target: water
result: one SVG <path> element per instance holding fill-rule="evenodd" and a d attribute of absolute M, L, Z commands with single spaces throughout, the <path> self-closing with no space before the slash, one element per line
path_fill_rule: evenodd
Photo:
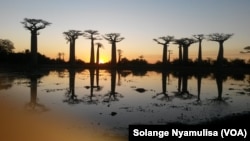
<path fill-rule="evenodd" d="M 165 124 L 174 122 L 178 122 L 188 124 L 195 124 L 210 121 L 234 114 L 246 112 L 250 112 L 250 74 L 206 73 L 163 72 L 159 71 L 135 71 L 125 70 L 121 71 L 101 70 L 69 70 L 63 70 L 52 71 L 46 70 L 33 73 L 15 72 L 0 72 L 0 98 L 5 98 L 13 100 L 17 104 L 19 104 L 21 109 L 41 114 L 47 112 L 57 112 L 59 111 L 83 121 L 87 121 L 91 126 L 103 128 L 107 131 L 113 134 L 117 134 L 126 135 L 129 124 Z"/>

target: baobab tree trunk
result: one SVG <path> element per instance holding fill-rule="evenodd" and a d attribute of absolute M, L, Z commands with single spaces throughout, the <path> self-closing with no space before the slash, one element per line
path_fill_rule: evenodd
<path fill-rule="evenodd" d="M 38 62 L 37 55 L 37 31 L 32 31 L 31 34 L 31 62 L 32 66 L 37 66 Z"/>
<path fill-rule="evenodd" d="M 99 47 L 97 47 L 97 53 L 96 60 L 96 64 L 99 65 Z"/>
<path fill-rule="evenodd" d="M 199 41 L 199 45 L 198 56 L 198 63 L 201 63 L 202 61 L 202 53 L 201 42 L 203 41 Z"/>
<path fill-rule="evenodd" d="M 111 63 L 112 66 L 116 66 L 116 43 L 114 42 L 112 42 L 112 50 Z"/>
<path fill-rule="evenodd" d="M 70 60 L 69 61 L 72 66 L 75 62 L 75 40 L 71 40 L 73 41 L 70 41 Z"/>
<path fill-rule="evenodd" d="M 223 42 L 219 42 L 219 50 L 217 58 L 217 62 L 220 64 L 222 64 L 224 57 L 224 51 L 223 46 Z"/>
<path fill-rule="evenodd" d="M 179 45 L 179 63 L 183 62 L 182 61 L 182 45 Z"/>
<path fill-rule="evenodd" d="M 95 60 L 94 59 L 94 39 L 91 39 L 91 49 L 90 62 L 91 65 L 94 65 Z"/>
<path fill-rule="evenodd" d="M 168 45 L 164 44 L 163 51 L 163 56 L 162 61 L 165 66 L 167 63 L 167 46 Z"/>
<path fill-rule="evenodd" d="M 188 63 L 188 46 L 183 46 L 183 59 L 184 63 Z"/>

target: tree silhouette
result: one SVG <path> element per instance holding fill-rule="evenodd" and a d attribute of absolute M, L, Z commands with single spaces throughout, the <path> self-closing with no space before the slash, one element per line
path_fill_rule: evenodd
<path fill-rule="evenodd" d="M 0 54 L 8 54 L 13 52 L 14 46 L 13 42 L 7 39 L 0 39 Z"/>
<path fill-rule="evenodd" d="M 91 40 L 91 49 L 90 60 L 90 64 L 93 65 L 94 65 L 95 61 L 94 57 L 95 59 L 94 50 L 94 40 L 102 40 L 98 37 L 94 37 L 98 35 L 99 35 L 98 31 L 94 30 L 87 30 L 83 31 L 87 34 L 82 35 L 85 37 L 86 37 L 86 38 Z"/>
<path fill-rule="evenodd" d="M 202 45 L 202 40 L 206 38 L 205 37 L 203 34 L 196 34 L 198 35 L 193 35 L 193 37 L 197 39 L 199 43 L 198 56 L 198 63 L 201 63 L 202 61 L 202 48 L 201 43 Z"/>
<path fill-rule="evenodd" d="M 163 71 L 161 72 L 162 76 L 162 92 L 160 93 L 158 93 L 154 96 L 151 98 L 156 98 L 160 96 L 161 95 L 163 96 L 158 99 L 164 101 L 168 101 L 172 100 L 173 97 L 168 95 L 167 90 L 167 78 L 169 77 L 169 73 L 165 71 Z"/>
<path fill-rule="evenodd" d="M 97 47 L 97 53 L 96 60 L 96 64 L 99 65 L 99 48 L 102 48 L 104 46 L 100 43 L 96 43 Z"/>
<path fill-rule="evenodd" d="M 111 45 L 112 43 L 111 53 L 112 51 L 111 60 L 111 64 L 112 66 L 116 66 L 116 61 L 117 63 L 116 56 L 116 43 L 121 41 L 125 39 L 124 37 L 120 37 L 120 34 L 118 33 L 108 33 L 110 34 L 106 34 L 102 37 L 107 40 L 108 40 Z"/>
<path fill-rule="evenodd" d="M 66 42 L 70 42 L 70 54 L 69 61 L 72 66 L 75 62 L 75 41 L 78 37 L 79 36 L 83 35 L 84 34 L 80 31 L 76 30 L 70 30 L 66 32 L 63 32 L 64 35 L 66 40 L 68 41 Z"/>
<path fill-rule="evenodd" d="M 192 38 L 182 38 L 183 42 L 183 61 L 186 65 L 188 62 L 188 50 L 191 44 L 198 42 L 194 39 Z"/>
<path fill-rule="evenodd" d="M 96 91 L 100 90 L 99 83 L 99 80 L 97 81 L 98 84 L 96 85 L 94 85 L 95 70 L 94 68 L 90 68 L 89 70 L 90 76 L 90 84 L 89 86 L 85 86 L 86 89 L 90 89 L 90 95 L 86 97 L 83 98 L 83 102 L 86 102 L 88 104 L 98 104 L 99 101 L 97 96 L 95 95 L 94 94 L 94 89 L 98 90 Z M 99 77 L 97 78 L 97 73 L 96 75 L 96 80 L 99 79 Z M 98 71 L 98 76 L 99 74 L 99 73 Z"/>
<path fill-rule="evenodd" d="M 214 41 L 219 43 L 219 50 L 217 58 L 217 62 L 219 65 L 223 65 L 222 64 L 224 57 L 224 52 L 223 43 L 231 37 L 234 35 L 232 34 L 217 33 L 213 33 L 208 35 L 208 40 L 210 41 Z"/>
<path fill-rule="evenodd" d="M 123 95 L 117 92 L 116 91 L 116 71 L 118 70 L 114 69 L 109 70 L 112 72 L 110 72 L 111 74 L 111 88 L 110 92 L 104 95 L 103 103 L 104 101 L 104 103 L 108 103 L 108 106 L 110 106 L 110 102 L 120 101 L 119 100 L 119 98 L 123 98 Z"/>
<path fill-rule="evenodd" d="M 175 96 L 184 100 L 186 99 L 190 99 L 194 98 L 194 95 L 190 93 L 188 89 L 188 85 L 189 73 L 187 72 L 182 72 L 178 73 L 178 91 Z"/>
<path fill-rule="evenodd" d="M 70 104 L 79 104 L 81 101 L 82 100 L 78 99 L 76 94 L 75 93 L 75 71 L 76 70 L 72 69 L 67 70 L 69 71 L 69 90 L 68 88 L 65 94 L 66 95 L 66 99 L 62 101 L 67 103 Z"/>
<path fill-rule="evenodd" d="M 24 26 L 24 28 L 25 28 L 31 32 L 31 62 L 33 66 L 37 66 L 38 59 L 37 58 L 37 35 L 39 35 L 38 31 L 42 29 L 47 28 L 45 27 L 49 25 L 52 24 L 44 20 L 40 19 L 32 19 L 24 18 L 24 20 L 25 21 L 21 22 Z"/>
<path fill-rule="evenodd" d="M 157 39 L 152 39 L 155 41 L 159 44 L 163 45 L 163 53 L 162 62 L 164 65 L 167 64 L 167 50 L 168 44 L 172 41 L 174 41 L 174 36 L 162 36 L 164 37 L 160 37 Z M 163 40 L 163 42 L 158 41 L 160 40 Z"/>
<path fill-rule="evenodd" d="M 27 110 L 34 112 L 45 112 L 49 110 L 49 109 L 44 106 L 44 105 L 39 103 L 38 100 L 38 96 L 37 89 L 39 80 L 38 82 L 38 80 L 41 76 L 36 74 L 36 75 L 34 74 L 29 75 L 28 77 L 30 80 L 30 102 L 25 105 L 25 108 L 27 108 Z"/>
<path fill-rule="evenodd" d="M 183 60 L 182 49 L 184 42 L 184 40 L 182 39 L 176 39 L 174 42 L 174 44 L 180 45 L 178 46 L 179 48 L 179 62 L 180 64 Z"/>
<path fill-rule="evenodd" d="M 239 52 L 244 54 L 245 53 L 250 53 L 250 46 L 246 46 L 248 47 L 244 47 L 244 50 L 246 51 L 241 51 Z"/>

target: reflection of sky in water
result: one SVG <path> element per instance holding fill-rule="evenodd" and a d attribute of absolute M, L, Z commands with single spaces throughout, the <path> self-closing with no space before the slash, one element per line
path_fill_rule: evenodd
<path fill-rule="evenodd" d="M 223 82 L 222 101 L 217 100 L 218 96 L 218 91 L 216 81 L 212 74 L 202 78 L 201 85 L 200 99 L 198 102 L 198 97 L 197 78 L 193 76 L 188 76 L 187 89 L 192 96 L 190 99 L 183 99 L 187 97 L 176 96 L 178 89 L 178 77 L 170 73 L 166 73 L 166 90 L 167 96 L 162 94 L 163 90 L 162 85 L 162 78 L 165 76 L 160 72 L 149 71 L 143 75 L 136 75 L 130 72 L 116 74 L 115 90 L 116 94 L 116 101 L 111 101 L 114 99 L 108 95 L 111 91 L 111 71 L 99 70 L 99 85 L 101 89 L 97 90 L 97 87 L 93 87 L 93 95 L 92 99 L 96 103 L 89 104 L 91 93 L 89 70 L 75 72 L 74 86 L 75 94 L 78 104 L 70 104 L 64 101 L 69 98 L 65 95 L 70 86 L 69 81 L 70 74 L 66 71 L 58 72 L 52 71 L 47 75 L 37 78 L 37 88 L 36 103 L 42 104 L 51 111 L 61 111 L 78 118 L 82 120 L 86 119 L 92 124 L 106 128 L 112 131 L 121 131 L 121 133 L 126 133 L 129 124 L 164 124 L 170 122 L 180 122 L 190 124 L 209 121 L 214 118 L 218 118 L 235 113 L 240 113 L 246 111 L 250 111 L 249 101 L 250 101 L 249 92 L 243 90 L 250 87 L 247 81 L 250 76 L 246 74 L 243 80 L 236 80 L 228 76 Z M 23 75 L 5 75 L 1 75 L 0 86 L 4 86 L 7 82 L 13 85 L 5 89 L 0 89 L 0 97 L 4 97 L 12 100 L 21 105 L 20 108 L 31 101 L 31 80 Z M 96 72 L 94 72 L 94 86 L 97 86 Z M 141 93 L 136 91 L 137 87 L 147 91 Z M 13 79 L 5 79 L 10 77 Z M 110 101 L 106 102 L 108 98 Z"/>

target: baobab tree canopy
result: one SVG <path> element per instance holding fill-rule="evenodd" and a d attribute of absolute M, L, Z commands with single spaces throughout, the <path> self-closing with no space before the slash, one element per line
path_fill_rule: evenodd
<path fill-rule="evenodd" d="M 111 50 L 111 55 L 112 53 L 111 58 L 111 62 L 112 66 L 115 66 L 116 64 L 116 42 L 119 42 L 125 39 L 124 37 L 120 37 L 120 34 L 118 33 L 108 33 L 110 34 L 106 34 L 102 37 L 105 39 L 109 41 L 109 43 L 113 44 L 112 45 Z"/>
<path fill-rule="evenodd" d="M 71 41 L 77 39 L 79 35 L 80 37 L 81 35 L 85 34 L 78 30 L 70 30 L 66 32 L 63 32 L 64 36 L 65 34 L 65 39 L 70 42 Z"/>
<path fill-rule="evenodd" d="M 167 62 L 167 50 L 168 44 L 172 41 L 174 41 L 174 36 L 162 36 L 164 37 L 160 37 L 157 39 L 152 39 L 155 41 L 159 44 L 163 45 L 163 49 L 162 62 L 165 66 Z M 162 42 L 158 40 L 160 40 L 164 41 Z"/>
<path fill-rule="evenodd" d="M 110 34 L 106 34 L 102 37 L 107 40 L 111 43 L 115 42 L 119 42 L 125 39 L 124 37 L 120 37 L 120 33 L 108 33 Z"/>
<path fill-rule="evenodd" d="M 101 40 L 101 38 L 97 37 L 93 37 L 99 35 L 98 31 L 96 30 L 85 30 L 84 33 L 86 33 L 82 35 L 88 39 L 99 40 Z"/>
<path fill-rule="evenodd" d="M 214 34 L 209 34 L 208 37 L 209 42 L 210 41 L 223 42 L 229 39 L 229 38 L 233 36 L 233 34 L 229 34 L 219 33 L 212 33 Z"/>
<path fill-rule="evenodd" d="M 152 39 L 155 41 L 159 44 L 164 45 L 164 44 L 168 44 L 172 41 L 174 41 L 174 36 L 162 36 L 164 37 L 160 37 L 157 39 Z M 158 40 L 161 40 L 165 42 L 161 42 Z"/>
<path fill-rule="evenodd" d="M 180 39 L 184 42 L 182 42 L 184 47 L 187 46 L 188 47 L 192 44 L 197 42 L 198 41 L 192 38 L 184 38 Z"/>
<path fill-rule="evenodd" d="M 205 38 L 204 34 L 195 34 L 197 35 L 193 35 L 193 37 L 200 41 L 204 39 L 205 39 Z"/>
<path fill-rule="evenodd" d="M 41 29 L 43 29 L 47 26 L 51 24 L 51 23 L 48 22 L 44 20 L 40 19 L 32 19 L 24 18 L 24 21 L 22 22 L 21 23 L 25 26 L 23 27 L 31 31 L 37 31 Z"/>
<path fill-rule="evenodd" d="M 100 40 L 102 39 L 98 37 L 99 34 L 97 30 L 85 30 L 84 32 L 86 33 L 82 36 L 86 37 L 86 38 L 91 40 L 91 47 L 90 60 L 90 64 L 93 65 L 95 61 L 94 58 L 95 58 L 94 55 L 94 40 Z"/>
<path fill-rule="evenodd" d="M 70 30 L 66 32 L 63 32 L 64 35 L 66 40 L 68 41 L 66 42 L 70 42 L 70 52 L 69 61 L 71 64 L 72 65 L 74 64 L 75 60 L 75 41 L 78 37 L 79 36 L 83 35 L 83 33 L 81 31 L 77 30 Z"/>

